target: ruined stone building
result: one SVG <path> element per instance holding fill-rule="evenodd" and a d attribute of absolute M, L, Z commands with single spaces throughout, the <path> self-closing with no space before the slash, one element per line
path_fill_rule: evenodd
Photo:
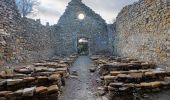
<path fill-rule="evenodd" d="M 131 5 L 124 7 L 117 17 L 116 22 L 108 26 L 105 21 L 97 14 L 91 9 L 84 4 L 83 4 L 81 0 L 72 0 L 68 5 L 64 13 L 61 17 L 56 25 L 51 26 L 47 26 L 41 25 L 39 20 L 36 21 L 31 19 L 23 18 L 19 15 L 17 8 L 15 4 L 14 0 L 1 0 L 0 3 L 0 65 L 3 65 L 11 63 L 16 63 L 36 61 L 43 59 L 51 58 L 56 55 L 56 56 L 63 55 L 69 55 L 77 52 L 78 39 L 83 38 L 88 39 L 89 53 L 90 55 L 108 53 L 119 56 L 137 58 L 143 60 L 156 62 L 157 64 L 164 65 L 170 65 L 170 5 L 170 0 L 141 0 Z M 83 19 L 79 19 L 78 16 L 83 13 Z"/>

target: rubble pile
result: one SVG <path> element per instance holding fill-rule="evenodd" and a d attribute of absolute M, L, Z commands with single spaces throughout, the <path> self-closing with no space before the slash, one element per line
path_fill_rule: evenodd
<path fill-rule="evenodd" d="M 0 100 L 21 100 L 25 99 L 42 100 L 57 100 L 57 97 L 60 95 L 62 86 L 66 85 L 65 84 L 65 79 L 68 77 L 69 73 L 69 66 L 71 66 L 74 61 L 76 57 L 77 56 L 70 56 L 72 57 L 61 59 L 55 59 L 46 61 L 42 61 L 37 63 L 31 64 L 33 65 L 28 65 L 24 67 L 16 68 L 11 70 L 1 71 L 0 74 Z"/>
<path fill-rule="evenodd" d="M 101 81 L 102 79 L 103 89 L 103 90 L 111 96 L 116 97 L 114 96 L 119 96 L 126 95 L 131 96 L 129 95 L 135 96 L 139 94 L 143 94 L 147 93 L 158 92 L 162 89 L 166 89 L 169 87 L 170 83 L 170 69 L 166 68 L 165 69 L 161 68 L 159 68 L 154 64 L 149 62 L 139 61 L 135 59 L 127 58 L 114 57 L 98 56 L 92 56 L 91 58 L 95 63 L 98 67 L 97 66 L 100 76 Z"/>

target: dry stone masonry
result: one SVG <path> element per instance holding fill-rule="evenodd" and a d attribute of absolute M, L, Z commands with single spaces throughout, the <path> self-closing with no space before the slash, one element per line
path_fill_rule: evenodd
<path fill-rule="evenodd" d="M 159 91 L 169 87 L 170 83 L 170 27 L 170 0 L 140 0 L 131 5 L 124 7 L 117 17 L 115 23 L 107 25 L 103 19 L 91 9 L 81 2 L 83 0 L 71 0 L 64 13 L 59 20 L 57 24 L 50 26 L 47 24 L 46 26 L 41 24 L 40 20 L 35 20 L 27 18 L 22 18 L 18 12 L 15 0 L 0 0 L 0 71 L 0 99 L 5 100 L 15 100 L 31 99 L 39 100 L 48 99 L 52 100 L 57 98 L 60 95 L 62 86 L 64 86 L 66 77 L 69 75 L 69 66 L 71 66 L 77 56 L 68 56 L 70 55 L 78 53 L 78 41 L 80 38 L 84 38 L 88 40 L 88 50 L 90 55 L 99 54 L 111 54 L 108 56 L 92 56 L 91 59 L 96 63 L 97 67 L 91 68 L 89 72 L 94 72 L 97 70 L 101 76 L 101 80 L 99 79 L 103 84 L 103 86 L 99 89 L 105 91 L 100 94 L 111 94 L 115 96 L 124 95 L 128 93 L 134 97 L 143 98 L 147 100 L 149 99 L 145 97 L 133 96 L 137 94 L 153 91 Z M 84 19 L 78 18 L 79 14 L 84 14 Z M 25 64 L 15 68 L 14 66 L 20 64 L 23 63 Z M 29 63 L 29 66 L 26 66 L 25 63 Z M 117 57 L 111 55 L 121 56 Z M 143 94 L 139 96 L 144 96 Z"/>
<path fill-rule="evenodd" d="M 158 64 L 169 66 L 170 66 L 170 15 L 170 1 L 168 0 L 140 0 L 140 1 L 135 3 L 135 4 L 124 7 L 117 17 L 116 22 L 116 34 L 114 43 L 115 49 L 115 53 L 121 56 L 131 57 L 136 58 L 143 60 L 156 62 Z"/>
<path fill-rule="evenodd" d="M 89 44 L 89 50 L 90 54 L 92 54 L 108 52 L 108 41 L 107 26 L 104 20 L 97 14 L 79 0 L 72 0 L 68 5 L 65 12 L 64 13 L 61 17 L 59 21 L 58 20 L 58 25 L 60 26 L 62 31 L 60 37 L 61 35 L 61 42 L 64 44 L 61 44 L 62 50 L 63 50 L 62 53 L 67 54 L 76 53 L 78 52 L 77 47 L 77 43 L 78 39 L 82 38 L 86 38 L 88 40 Z M 85 18 L 83 20 L 79 19 L 78 18 L 79 14 L 84 14 Z"/>
<path fill-rule="evenodd" d="M 78 44 L 78 39 L 82 38 L 86 38 L 88 40 L 89 50 L 89 54 L 110 53 L 112 54 L 126 57 L 126 56 L 143 60 L 155 62 L 161 66 L 165 65 L 168 66 L 170 61 L 169 56 L 169 23 L 170 5 L 168 0 L 141 0 L 131 5 L 124 7 L 122 11 L 118 15 L 115 23 L 111 25 L 107 25 L 103 19 L 97 14 L 79 0 L 72 0 L 68 5 L 64 13 L 59 20 L 57 24 L 52 26 L 46 25 L 47 26 L 41 25 L 40 20 L 34 20 L 26 18 L 21 18 L 16 7 L 14 0 L 0 0 L 1 4 L 0 9 L 1 13 L 0 20 L 1 44 L 0 53 L 1 65 L 12 63 L 29 62 L 42 59 L 50 58 L 55 55 L 59 56 L 64 55 L 70 55 L 78 52 L 77 48 Z M 81 20 L 77 18 L 79 14 L 84 14 L 85 18 Z"/>

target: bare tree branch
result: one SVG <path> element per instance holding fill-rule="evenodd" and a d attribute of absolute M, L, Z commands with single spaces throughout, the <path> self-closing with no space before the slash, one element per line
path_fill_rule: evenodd
<path fill-rule="evenodd" d="M 33 9 L 34 7 L 39 5 L 40 4 L 38 0 L 16 0 L 16 3 L 18 7 L 18 9 L 22 17 L 25 17 L 29 14 L 33 12 Z"/>

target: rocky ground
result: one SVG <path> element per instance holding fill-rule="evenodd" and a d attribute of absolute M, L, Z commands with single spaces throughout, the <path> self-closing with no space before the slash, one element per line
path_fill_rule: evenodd
<path fill-rule="evenodd" d="M 42 61 L 28 65 L 27 65 L 9 70 L 0 71 L 0 100 L 21 100 L 25 99 L 25 100 L 29 99 L 36 100 L 169 100 L 170 96 L 169 97 L 170 89 L 170 68 L 158 68 L 154 63 L 141 61 L 135 59 L 110 56 L 97 56 L 90 56 L 92 57 L 84 56 L 72 56 L 68 57 Z"/>

